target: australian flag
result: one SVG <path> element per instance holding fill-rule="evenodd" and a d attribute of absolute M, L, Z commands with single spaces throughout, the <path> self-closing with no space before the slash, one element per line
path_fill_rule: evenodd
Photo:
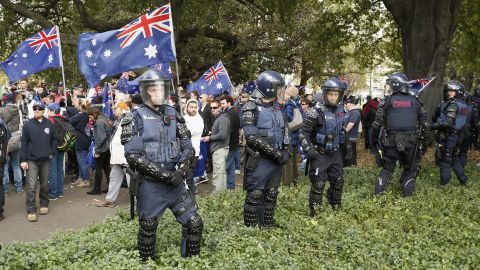
<path fill-rule="evenodd" d="M 187 86 L 187 90 L 190 92 L 195 90 L 199 92 L 199 94 L 217 95 L 221 95 L 225 91 L 230 94 L 233 87 L 229 77 L 226 69 L 220 60 L 217 65 L 215 65 L 210 68 L 202 75 L 200 79 Z"/>
<path fill-rule="evenodd" d="M 170 4 L 168 4 L 139 17 L 139 18 L 119 29 L 101 33 L 84 33 L 80 35 L 78 42 L 78 50 L 77 54 L 80 70 L 91 87 L 95 86 L 104 78 L 127 71 L 176 60 L 173 33 L 173 27 Z"/>
<path fill-rule="evenodd" d="M 37 73 L 46 69 L 61 67 L 59 35 L 58 27 L 55 26 L 50 28 L 44 29 L 21 43 L 13 54 L 5 61 L 0 64 L 6 74 L 11 82 L 15 82 L 32 74 Z"/>
<path fill-rule="evenodd" d="M 409 81 L 408 82 L 409 86 L 409 90 L 414 94 L 416 95 L 420 95 L 420 94 L 435 78 L 434 76 L 433 78 L 429 78 L 417 79 Z"/>
<path fill-rule="evenodd" d="M 113 101 L 112 96 L 110 89 L 110 87 L 108 83 L 105 83 L 105 86 L 103 91 L 102 108 L 102 113 L 107 117 L 111 119 L 113 119 L 113 114 L 112 105 Z"/>
<path fill-rule="evenodd" d="M 244 85 L 242 89 L 242 92 L 245 92 L 251 95 L 251 93 L 255 90 L 256 86 L 256 85 L 255 81 L 251 81 L 245 84 Z"/>
<path fill-rule="evenodd" d="M 124 93 L 131 94 L 136 94 L 140 92 L 139 87 L 139 77 L 133 80 L 129 81 L 128 78 L 129 80 L 128 72 L 124 72 L 118 81 L 117 80 L 116 88 Z M 155 69 L 159 70 L 163 72 L 167 79 L 172 79 L 172 72 L 169 63 L 161 63 L 148 67 L 151 69 Z"/>

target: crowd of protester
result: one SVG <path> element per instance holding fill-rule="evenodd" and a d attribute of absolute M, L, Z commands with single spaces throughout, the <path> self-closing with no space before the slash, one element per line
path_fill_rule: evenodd
<path fill-rule="evenodd" d="M 0 175 L 3 179 L 3 191 L 0 196 L 0 220 L 4 218 L 2 205 L 12 191 L 22 195 L 25 189 L 27 221 L 37 221 L 37 206 L 36 202 L 37 182 L 40 186 L 39 214 L 44 215 L 48 213 L 49 203 L 64 197 L 64 187 L 66 182 L 76 188 L 85 188 L 88 195 L 101 195 L 106 192 L 106 197 L 96 204 L 100 207 L 114 207 L 122 186 L 128 186 L 131 178 L 120 139 L 122 131 L 121 121 L 125 114 L 138 108 L 143 102 L 140 94 L 128 95 L 116 90 L 113 91 L 113 115 L 112 119 L 101 111 L 104 106 L 103 93 L 88 94 L 85 88 L 80 85 L 66 91 L 61 83 L 49 89 L 43 84 L 33 89 L 26 78 L 11 86 L 1 100 L 0 114 L 1 126 L 5 131 L 0 132 L 4 146 L 0 149 L 1 165 Z M 184 116 L 195 152 L 195 161 L 187 181 L 190 192 L 195 196 L 197 185 L 211 181 L 213 186 L 213 195 L 226 189 L 231 190 L 242 184 L 236 176 L 241 174 L 245 148 L 242 126 L 242 106 L 251 99 L 249 91 L 242 91 L 237 95 L 224 94 L 217 96 L 179 90 L 177 94 L 168 95 L 167 104 L 173 107 Z M 299 177 L 299 168 L 305 168 L 307 158 L 298 141 L 299 126 L 307 110 L 316 104 L 314 95 L 305 93 L 294 86 L 289 86 L 279 94 L 278 100 L 289 123 L 293 125 L 290 129 L 292 152 L 292 159 L 283 167 L 282 183 L 286 185 L 297 184 Z M 345 103 L 346 110 L 351 114 L 346 123 L 350 149 L 343 154 L 350 156 L 346 166 L 356 166 L 356 143 L 363 128 L 366 134 L 365 147 L 370 148 L 368 136 L 378 103 L 377 99 L 368 99 L 361 111 L 358 106 L 359 100 L 350 96 Z M 211 172 L 211 179 L 207 178 Z"/>

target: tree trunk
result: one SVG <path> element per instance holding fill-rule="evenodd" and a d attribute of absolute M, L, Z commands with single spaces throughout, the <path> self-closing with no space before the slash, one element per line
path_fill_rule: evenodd
<path fill-rule="evenodd" d="M 445 69 L 450 49 L 451 43 L 457 22 L 457 16 L 460 8 L 461 0 L 383 0 L 386 7 L 390 12 L 401 30 L 403 50 L 403 63 L 404 71 L 410 79 L 422 78 L 435 76 L 436 78 L 425 91 L 422 95 L 422 99 L 424 103 L 428 118 L 430 119 L 436 107 L 443 97 L 443 81 L 445 73 Z"/>

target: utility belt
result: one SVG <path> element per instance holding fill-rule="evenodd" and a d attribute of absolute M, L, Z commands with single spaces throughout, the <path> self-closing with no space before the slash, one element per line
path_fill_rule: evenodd
<path fill-rule="evenodd" d="M 412 144 L 416 144 L 418 139 L 415 133 L 409 133 L 396 132 L 394 133 L 388 133 L 383 136 L 382 135 L 381 142 L 382 146 L 387 147 L 396 147 L 398 151 L 403 152 L 408 144 L 410 143 Z"/>
<path fill-rule="evenodd" d="M 340 146 L 341 145 L 335 145 L 335 136 L 332 134 L 326 134 L 328 135 L 318 133 L 316 139 L 316 140 L 314 145 L 318 152 L 325 154 L 329 154 L 339 150 Z"/>

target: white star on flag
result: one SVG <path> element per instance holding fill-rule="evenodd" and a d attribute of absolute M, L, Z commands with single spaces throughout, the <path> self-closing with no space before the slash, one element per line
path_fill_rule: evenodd
<path fill-rule="evenodd" d="M 203 155 L 200 154 L 198 157 L 198 160 L 203 160 Z"/>
<path fill-rule="evenodd" d="M 154 58 L 156 57 L 156 53 L 158 52 L 156 48 L 156 45 L 154 46 L 150 44 L 149 45 L 147 48 L 144 48 L 145 52 L 144 56 L 145 55 L 148 56 L 149 59 Z"/>
<path fill-rule="evenodd" d="M 91 42 L 92 46 L 96 46 L 97 41 L 95 40 L 97 39 L 92 39 Z"/>
<path fill-rule="evenodd" d="M 14 66 L 17 66 L 17 63 L 14 63 Z"/>
<path fill-rule="evenodd" d="M 111 56 L 112 52 L 108 49 L 104 51 L 104 57 L 108 58 L 109 57 Z"/>
<path fill-rule="evenodd" d="M 94 61 L 93 66 L 96 67 L 97 65 L 96 61 L 95 63 Z"/>
<path fill-rule="evenodd" d="M 18 56 L 19 55 L 14 55 L 14 58 L 17 58 Z"/>
<path fill-rule="evenodd" d="M 48 63 L 52 63 L 53 61 L 53 55 L 50 53 L 48 57 L 48 61 L 47 59 Z"/>
<path fill-rule="evenodd" d="M 27 70 L 23 69 L 25 70 L 22 70 L 22 74 L 25 75 L 27 74 Z"/>
<path fill-rule="evenodd" d="M 85 54 L 87 58 L 91 58 L 93 56 L 93 52 L 91 50 L 87 50 L 85 53 Z"/>
<path fill-rule="evenodd" d="M 205 87 L 203 85 L 199 88 L 203 90 Z"/>
<path fill-rule="evenodd" d="M 171 68 L 169 65 L 168 69 L 168 73 L 171 74 L 172 73 Z"/>
<path fill-rule="evenodd" d="M 25 53 L 23 53 L 22 56 L 23 58 L 27 58 L 28 55 Z"/>
<path fill-rule="evenodd" d="M 106 74 L 102 74 L 100 77 L 102 80 L 106 78 Z"/>
<path fill-rule="evenodd" d="M 218 89 L 222 89 L 223 85 L 220 81 L 219 83 L 216 84 L 216 88 Z"/>
<path fill-rule="evenodd" d="M 8 64 L 9 66 L 13 64 L 13 62 L 9 62 Z"/>

